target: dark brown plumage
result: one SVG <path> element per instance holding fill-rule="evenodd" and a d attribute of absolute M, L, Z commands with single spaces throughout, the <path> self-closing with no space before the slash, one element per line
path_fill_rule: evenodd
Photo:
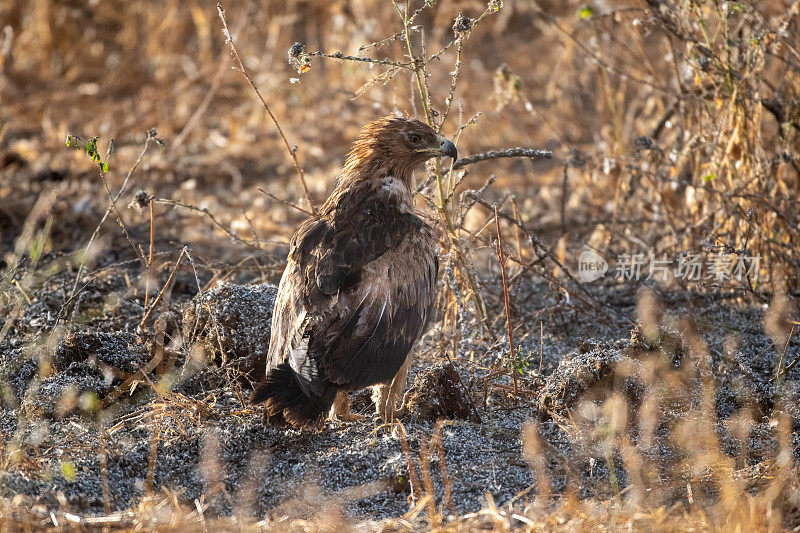
<path fill-rule="evenodd" d="M 347 391 L 380 384 L 376 400 L 379 413 L 386 417 L 394 409 L 394 397 L 405 385 L 406 361 L 411 348 L 424 331 L 434 300 L 434 289 L 438 272 L 438 238 L 435 230 L 417 216 L 410 187 L 413 170 L 427 159 L 441 154 L 456 158 L 455 146 L 419 120 L 390 116 L 364 126 L 338 177 L 338 185 L 318 213 L 302 223 L 292 239 L 286 268 L 281 280 L 274 313 L 265 380 L 252 392 L 251 403 L 266 402 L 263 422 L 320 427 L 333 406 L 336 415 L 351 420 Z"/>

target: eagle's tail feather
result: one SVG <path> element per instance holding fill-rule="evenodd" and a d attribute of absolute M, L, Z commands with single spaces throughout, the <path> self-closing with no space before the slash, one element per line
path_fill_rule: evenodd
<path fill-rule="evenodd" d="M 291 367 L 286 363 L 282 363 L 268 372 L 265 380 L 256 386 L 250 397 L 250 404 L 266 402 L 265 410 L 262 418 L 263 424 L 281 425 L 288 423 L 294 427 L 308 427 L 319 428 L 323 425 L 329 411 L 332 406 L 336 391 L 330 387 L 326 387 L 321 396 L 306 396 L 294 376 Z"/>

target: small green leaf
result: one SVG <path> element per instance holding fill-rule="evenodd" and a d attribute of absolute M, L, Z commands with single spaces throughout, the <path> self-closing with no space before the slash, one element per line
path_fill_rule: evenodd
<path fill-rule="evenodd" d="M 100 166 L 103 173 L 107 173 L 108 171 L 108 165 L 106 162 L 102 162 Z"/>
<path fill-rule="evenodd" d="M 72 139 L 72 135 L 68 133 L 67 132 L 65 143 L 67 147 L 70 147 L 71 145 Z"/>
<path fill-rule="evenodd" d="M 703 181 L 707 183 L 715 179 L 716 178 L 716 174 L 714 173 L 710 173 L 703 178 Z"/>
<path fill-rule="evenodd" d="M 583 5 L 579 10 L 579 16 L 581 19 L 588 20 L 592 18 L 594 12 L 592 7 L 588 5 Z"/>
<path fill-rule="evenodd" d="M 65 480 L 71 482 L 75 481 L 76 477 L 76 471 L 75 467 L 72 462 L 67 461 L 61 462 L 61 473 Z"/>

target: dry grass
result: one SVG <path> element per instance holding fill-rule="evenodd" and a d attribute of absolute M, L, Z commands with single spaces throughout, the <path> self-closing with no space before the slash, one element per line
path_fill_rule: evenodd
<path fill-rule="evenodd" d="M 331 180 L 361 124 L 394 110 L 418 116 L 456 141 L 461 155 L 523 147 L 462 160 L 450 169 L 432 164 L 419 174 L 419 206 L 443 229 L 440 317 L 431 338 L 437 356 L 472 365 L 485 399 L 492 389 L 514 404 L 536 396 L 516 379 L 528 367 L 513 339 L 541 339 L 545 325 L 514 299 L 524 282 L 546 281 L 556 301 L 536 314 L 558 322 L 565 311 L 583 322 L 629 322 L 629 318 L 576 280 L 576 257 L 590 248 L 613 264 L 619 254 L 699 254 L 707 266 L 722 254 L 738 259 L 760 256 L 760 266 L 740 279 L 664 280 L 658 291 L 726 292 L 752 305 L 771 304 L 765 327 L 779 355 L 772 385 L 778 392 L 773 409 L 722 421 L 714 411 L 715 382 L 707 374 L 708 347 L 690 322 L 679 327 L 691 347 L 690 363 L 676 371 L 652 363 L 641 413 L 631 413 L 619 382 L 580 412 L 550 413 L 575 440 L 606 449 L 612 472 L 608 498 L 551 493 L 545 443 L 533 422 L 522 433 L 523 448 L 538 483 L 516 506 L 496 506 L 490 495 L 482 512 L 451 517 L 446 487 L 434 489 L 429 470 L 432 456 L 447 481 L 446 459 L 434 433 L 423 457 L 406 456 L 415 484 L 410 512 L 381 526 L 402 531 L 420 528 L 583 531 L 603 529 L 778 531 L 799 524 L 798 461 L 793 443 L 797 381 L 788 378 L 800 355 L 788 348 L 798 323 L 793 301 L 800 293 L 800 44 L 800 1 L 729 2 L 660 0 L 620 2 L 477 1 L 225 2 L 223 22 L 213 1 L 97 2 L 12 1 L 0 7 L 0 240 L 2 254 L 0 343 L 12 335 L 33 295 L 65 272 L 73 273 L 62 315 L 32 336 L 31 350 L 54 350 L 60 336 L 83 319 L 71 312 L 88 281 L 101 279 L 109 269 L 124 272 L 129 284 L 123 296 L 144 296 L 139 328 L 150 344 L 152 361 L 99 403 L 103 409 L 133 386 L 152 387 L 159 397 L 150 410 L 135 413 L 156 439 L 163 419 L 202 425 L 213 410 L 205 402 L 168 391 L 175 365 L 191 348 L 170 345 L 170 295 L 182 272 L 199 292 L 243 272 L 263 281 L 276 281 L 291 231 L 332 190 Z M 0 503 L 0 528 L 210 530 L 311 530 L 344 528 L 344 503 L 381 489 L 369 486 L 286 506 L 273 517 L 205 518 L 203 501 L 189 505 L 164 487 L 126 511 L 88 518 L 33 505 L 21 495 Z M 718 424 L 763 424 L 773 429 L 776 450 L 754 466 L 723 451 L 715 429 Z M 638 434 L 678 418 L 669 428 L 680 458 L 665 466 L 652 456 Z M 645 296 L 638 321 L 657 333 L 662 313 Z M 505 354 L 489 363 L 466 353 L 484 341 Z M 13 445 L 0 441 L 3 468 L 20 468 L 36 458 L 12 459 Z M 78 150 L 63 147 L 67 132 L 81 139 Z M 627 475 L 623 489 L 614 478 L 614 460 Z M 315 519 L 299 519 L 316 503 Z"/>

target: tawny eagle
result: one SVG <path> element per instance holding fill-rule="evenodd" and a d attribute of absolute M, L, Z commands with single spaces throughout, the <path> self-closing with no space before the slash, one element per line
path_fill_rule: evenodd
<path fill-rule="evenodd" d="M 396 395 L 405 388 L 409 351 L 424 332 L 433 305 L 438 269 L 438 233 L 417 215 L 411 189 L 412 172 L 427 159 L 437 156 L 457 157 L 455 145 L 421 121 L 392 115 L 366 125 L 356 140 L 338 177 L 337 187 L 316 214 L 302 223 L 292 238 L 285 271 L 280 282 L 273 317 L 265 380 L 257 386 L 250 397 L 252 403 L 266 402 L 263 420 L 266 425 L 288 423 L 296 427 L 321 427 L 329 413 L 347 420 L 358 418 L 350 413 L 347 391 L 377 385 L 374 396 L 379 414 L 387 418 L 394 410 Z"/>

